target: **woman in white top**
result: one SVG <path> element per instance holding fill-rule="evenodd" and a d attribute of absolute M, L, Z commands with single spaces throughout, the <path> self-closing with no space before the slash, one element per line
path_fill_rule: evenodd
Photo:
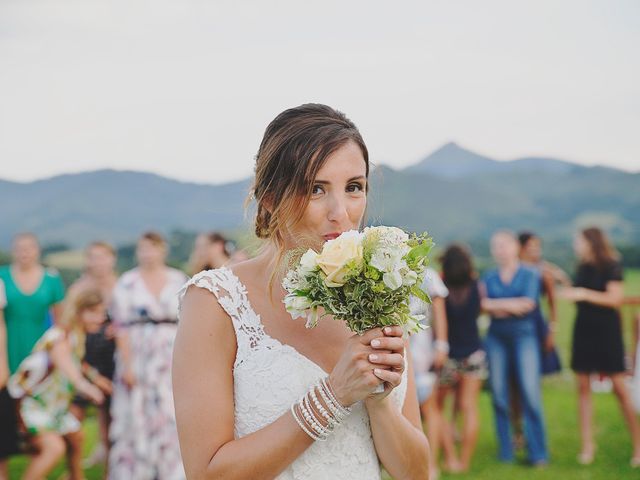
<path fill-rule="evenodd" d="M 428 479 L 428 444 L 422 431 L 413 377 L 401 328 L 375 329 L 361 336 L 353 335 L 342 322 L 324 320 L 313 330 L 306 330 L 304 321 L 292 320 L 283 305 L 284 291 L 280 285 L 285 250 L 310 245 L 319 248 L 323 242 L 362 224 L 367 199 L 368 153 L 357 128 L 343 114 L 323 105 L 309 104 L 283 111 L 267 128 L 257 156 L 255 181 L 252 194 L 257 203 L 256 234 L 267 241 L 261 255 L 231 267 L 199 273 L 188 283 L 183 301 L 174 353 L 173 379 L 177 421 L 183 461 L 188 478 L 267 479 L 380 479 L 380 462 L 395 479 Z M 384 393 L 371 393 L 384 381 Z"/>
<path fill-rule="evenodd" d="M 451 450 L 451 446 L 446 442 L 441 442 L 448 437 L 442 432 L 445 426 L 441 407 L 436 400 L 438 374 L 448 358 L 449 346 L 445 300 L 449 292 L 437 271 L 427 267 L 421 288 L 429 294 L 432 303 L 429 305 L 412 296 L 410 307 L 413 313 L 426 315 L 429 328 L 410 337 L 410 343 L 419 405 L 422 418 L 427 427 L 431 449 L 431 477 L 435 479 L 439 476 L 438 458 L 441 444 L 446 449 Z M 455 472 L 458 466 L 448 461 L 447 470 Z"/>

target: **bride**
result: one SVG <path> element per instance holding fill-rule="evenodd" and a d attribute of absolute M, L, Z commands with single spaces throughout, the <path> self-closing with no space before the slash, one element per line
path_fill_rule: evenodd
<path fill-rule="evenodd" d="M 281 286 L 285 251 L 301 246 L 301 239 L 318 249 L 322 243 L 362 224 L 367 200 L 369 166 L 367 149 L 357 127 L 341 113 L 325 105 L 309 104 L 283 111 L 268 125 L 258 152 L 252 194 L 257 204 L 255 231 L 266 243 L 258 257 L 233 266 L 198 273 L 185 285 L 173 362 L 173 386 L 181 452 L 188 479 L 380 479 L 380 462 L 394 479 L 428 479 L 429 447 L 422 430 L 411 368 L 400 326 L 371 330 L 361 336 L 353 335 L 342 322 L 323 321 L 313 330 L 306 330 L 304 320 L 292 320 L 283 305 L 284 291 Z M 384 392 L 372 393 L 383 382 Z"/>

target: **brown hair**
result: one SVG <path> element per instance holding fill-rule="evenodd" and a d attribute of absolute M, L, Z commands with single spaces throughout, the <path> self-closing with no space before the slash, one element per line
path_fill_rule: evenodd
<path fill-rule="evenodd" d="M 284 232 L 300 220 L 308 204 L 316 175 L 331 154 L 351 140 L 361 149 L 366 166 L 366 175 L 370 174 L 368 151 L 360 133 L 354 123 L 341 112 L 323 104 L 305 104 L 280 113 L 267 127 L 256 157 L 255 178 L 251 193 L 257 204 L 255 220 L 255 232 L 258 238 L 273 240 L 282 250 L 284 243 Z"/>
<path fill-rule="evenodd" d="M 582 230 L 581 234 L 588 243 L 593 257 L 590 263 L 592 263 L 599 269 L 603 269 L 618 261 L 620 256 L 616 249 L 611 244 L 607 236 L 603 230 L 597 227 L 590 227 Z"/>
<path fill-rule="evenodd" d="M 93 241 L 87 246 L 85 251 L 87 252 L 93 248 L 101 248 L 109 252 L 112 256 L 116 257 L 116 251 L 114 247 L 112 245 L 105 241 Z"/>
<path fill-rule="evenodd" d="M 209 243 L 213 244 L 218 243 L 222 243 L 223 247 L 223 251 L 226 256 L 229 256 L 229 254 L 227 246 L 227 239 L 221 234 L 217 232 L 209 232 L 204 234 L 209 242 Z"/>
<path fill-rule="evenodd" d="M 446 249 L 440 258 L 442 266 L 443 281 L 448 288 L 458 288 L 463 287 L 471 283 L 476 277 L 470 252 L 468 248 L 461 244 L 451 244 Z"/>
<path fill-rule="evenodd" d="M 85 341 L 86 335 L 80 320 L 80 316 L 83 311 L 94 308 L 97 306 L 104 304 L 104 298 L 101 292 L 96 289 L 88 289 L 81 291 L 67 302 L 62 316 L 61 323 L 69 332 L 75 332 L 77 343 L 74 347 L 76 355 L 80 358 L 84 357 L 85 349 Z"/>
<path fill-rule="evenodd" d="M 153 231 L 149 231 L 144 233 L 140 236 L 139 240 L 146 240 L 148 241 L 157 247 L 160 247 L 166 249 L 167 247 L 167 243 L 163 236 L 157 232 Z"/>
<path fill-rule="evenodd" d="M 203 259 L 195 257 L 195 248 L 189 259 L 189 267 L 190 275 L 194 275 L 204 270 L 209 270 L 217 267 L 211 264 L 210 264 L 208 259 Z M 228 249 L 228 241 L 223 235 L 214 231 L 203 233 L 198 235 L 198 237 L 202 236 L 207 239 L 207 242 L 212 245 L 217 243 L 221 243 L 223 248 L 223 253 L 228 259 L 230 256 Z"/>

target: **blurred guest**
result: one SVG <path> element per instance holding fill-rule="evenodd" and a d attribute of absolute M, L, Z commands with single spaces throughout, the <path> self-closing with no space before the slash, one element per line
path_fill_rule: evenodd
<path fill-rule="evenodd" d="M 490 372 L 490 382 L 499 448 L 499 460 L 505 462 L 513 462 L 514 456 L 509 416 L 509 379 L 514 374 L 517 387 L 524 409 L 525 433 L 529 462 L 535 466 L 544 466 L 548 460 L 542 408 L 540 379 L 541 371 L 540 353 L 534 313 L 540 294 L 540 277 L 537 271 L 521 264 L 518 257 L 519 249 L 518 241 L 513 233 L 506 231 L 499 231 L 491 237 L 491 252 L 499 268 L 487 272 L 482 279 L 482 309 L 491 315 L 491 323 L 485 342 Z"/>
<path fill-rule="evenodd" d="M 636 412 L 640 414 L 640 313 L 637 313 L 634 319 L 633 328 L 634 333 L 633 348 L 633 375 L 631 383 L 632 401 Z"/>
<path fill-rule="evenodd" d="M 232 251 L 230 259 L 227 265 L 233 265 L 250 259 L 251 257 L 246 249 L 235 248 Z"/>
<path fill-rule="evenodd" d="M 86 364 L 82 365 L 81 360 L 84 354 L 85 334 L 99 329 L 105 318 L 105 310 L 102 297 L 98 291 L 87 291 L 77 297 L 72 308 L 68 309 L 58 324 L 48 329 L 37 342 L 30 355 L 21 362 L 17 370 L 10 378 L 8 388 L 11 396 L 19 400 L 19 414 L 35 452 L 24 474 L 24 479 L 43 479 L 53 469 L 65 452 L 65 441 L 76 448 L 70 449 L 69 465 L 70 479 L 75 480 L 84 479 L 81 464 L 81 453 L 77 446 L 82 438 L 81 424 L 69 411 L 74 389 L 99 405 L 104 399 L 101 388 L 108 392 L 111 388 L 110 382 Z"/>
<path fill-rule="evenodd" d="M 481 308 L 481 300 L 479 286 L 470 253 L 466 247 L 454 244 L 447 248 L 441 257 L 443 281 L 450 294 L 445 298 L 446 316 L 448 328 L 449 356 L 440 373 L 437 399 L 440 411 L 444 411 L 447 396 L 452 393 L 456 393 L 456 404 L 463 419 L 461 446 L 459 460 L 453 445 L 453 426 L 443 417 L 443 443 L 448 465 L 457 466 L 457 471 L 468 471 L 477 441 L 479 426 L 478 400 L 483 381 L 487 378 L 488 371 L 485 352 L 482 347 L 477 321 Z"/>
<path fill-rule="evenodd" d="M 85 251 L 85 268 L 82 275 L 69 289 L 66 303 L 73 304 L 73 299 L 83 292 L 89 290 L 99 290 L 109 308 L 117 277 L 115 270 L 116 260 L 116 251 L 109 243 L 97 241 L 90 244 Z M 106 320 L 98 331 L 86 334 L 85 361 L 105 377 L 112 381 L 115 368 L 115 343 L 113 329 L 107 307 L 107 315 Z M 99 463 L 106 462 L 109 447 L 108 432 L 110 421 L 110 396 L 106 396 L 105 400 L 98 410 L 99 438 L 91 455 L 85 460 L 85 466 L 89 467 Z M 86 399 L 81 396 L 76 396 L 71 407 L 72 413 L 82 422 L 85 416 L 85 410 L 88 404 Z"/>
<path fill-rule="evenodd" d="M 230 259 L 230 254 L 227 248 L 227 239 L 217 232 L 201 233 L 196 238 L 193 251 L 189 263 L 190 267 L 189 270 L 192 276 L 201 271 L 219 268 L 227 264 Z"/>
<path fill-rule="evenodd" d="M 439 473 L 437 465 L 441 434 L 441 413 L 435 400 L 435 393 L 437 389 L 437 373 L 444 364 L 447 358 L 449 347 L 447 340 L 447 324 L 444 300 L 448 294 L 448 290 L 435 270 L 427 268 L 421 288 L 430 295 L 432 303 L 428 305 L 416 298 L 412 298 L 410 307 L 413 314 L 425 314 L 432 328 L 426 329 L 410 337 L 416 387 L 422 418 L 426 422 L 432 455 L 434 469 L 431 473 L 431 478 L 436 478 Z"/>
<path fill-rule="evenodd" d="M 520 249 L 519 256 L 522 264 L 538 270 L 541 280 L 541 294 L 546 295 L 550 320 L 548 324 L 544 317 L 541 304 L 540 298 L 533 313 L 534 315 L 541 354 L 541 374 L 548 375 L 561 371 L 560 359 L 555 346 L 555 335 L 557 324 L 556 280 L 563 281 L 568 276 L 558 267 L 543 260 L 541 239 L 533 232 L 525 231 L 518 234 Z M 512 421 L 514 429 L 514 444 L 518 447 L 524 446 L 524 438 L 522 424 L 522 407 L 515 379 L 511 377 L 510 388 L 512 411 Z"/>
<path fill-rule="evenodd" d="M 36 237 L 30 233 L 21 233 L 14 238 L 11 264 L 0 268 L 0 279 L 4 283 L 7 302 L 4 311 L 7 334 L 8 358 L 10 373 L 15 372 L 21 361 L 29 355 L 34 345 L 48 328 L 47 317 L 49 310 L 52 309 L 54 322 L 58 321 L 62 311 L 61 302 L 64 297 L 64 286 L 60 277 L 55 270 L 43 267 L 40 262 L 40 247 Z"/>
<path fill-rule="evenodd" d="M 640 413 L 640 312 L 634 317 L 633 329 L 634 333 L 633 348 L 633 375 L 631 383 L 632 399 L 634 407 L 637 413 Z"/>
<path fill-rule="evenodd" d="M 563 290 L 560 296 L 577 303 L 577 312 L 574 328 L 571 367 L 575 371 L 578 385 L 579 417 L 581 436 L 581 451 L 578 456 L 578 461 L 583 464 L 590 464 L 593 460 L 596 449 L 593 433 L 592 422 L 593 411 L 591 401 L 590 374 L 598 373 L 610 376 L 614 392 L 618 400 L 631 434 L 633 447 L 631 466 L 640 467 L 640 426 L 634 412 L 629 391 L 625 383 L 624 351 L 621 321 L 619 310 L 623 300 L 623 274 L 618 254 L 603 231 L 592 227 L 583 230 L 574 237 L 574 249 L 579 262 L 575 280 L 575 287 Z"/>
<path fill-rule="evenodd" d="M 542 349 L 543 359 L 542 374 L 552 373 L 560 370 L 559 360 L 555 348 L 555 333 L 557 329 L 557 312 L 555 271 L 559 268 L 543 260 L 541 239 L 534 232 L 521 232 L 518 236 L 520 247 L 520 259 L 523 265 L 529 266 L 538 270 L 541 278 L 541 293 L 545 295 L 548 304 L 549 322 L 546 322 L 539 301 L 535 312 L 537 329 Z"/>
<path fill-rule="evenodd" d="M 117 349 L 115 382 L 111 408 L 112 420 L 110 436 L 112 446 L 109 457 L 109 477 L 115 480 L 126 479 L 174 479 L 185 478 L 178 443 L 171 383 L 171 363 L 173 346 L 177 325 L 178 301 L 177 293 L 187 279 L 183 273 L 166 265 L 167 245 L 163 238 L 153 231 L 142 235 L 138 242 L 136 251 L 138 267 L 123 274 L 117 283 L 114 292 L 112 313 L 116 330 Z"/>
<path fill-rule="evenodd" d="M 8 457 L 14 454 L 18 453 L 17 419 L 15 413 L 15 405 L 14 401 L 10 396 L 7 390 L 6 385 L 9 378 L 9 369 L 7 353 L 6 328 L 3 311 L 6 305 L 6 297 L 3 283 L 0 279 L 0 480 L 9 480 L 8 467 Z"/>

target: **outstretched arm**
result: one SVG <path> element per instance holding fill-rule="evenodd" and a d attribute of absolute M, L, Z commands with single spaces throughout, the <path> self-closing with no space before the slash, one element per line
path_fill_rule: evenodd
<path fill-rule="evenodd" d="M 102 392 L 94 385 L 84 378 L 79 367 L 74 363 L 70 346 L 68 340 L 65 338 L 54 343 L 50 351 L 50 357 L 54 366 L 62 372 L 65 377 L 67 377 L 74 387 L 82 394 L 86 396 L 96 403 L 101 404 L 104 399 Z"/>
<path fill-rule="evenodd" d="M 612 308 L 618 308 L 622 305 L 624 298 L 623 281 L 607 281 L 605 292 L 581 287 L 575 287 L 563 289 L 559 292 L 559 296 L 568 300 L 576 302 L 587 302 L 598 306 Z"/>

